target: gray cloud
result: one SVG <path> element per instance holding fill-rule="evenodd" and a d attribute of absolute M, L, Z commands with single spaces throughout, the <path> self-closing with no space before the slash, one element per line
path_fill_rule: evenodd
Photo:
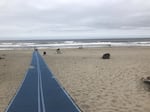
<path fill-rule="evenodd" d="M 0 0 L 0 30 L 1 36 L 14 36 L 12 37 L 19 36 L 41 36 L 66 35 L 75 36 L 73 35 L 81 36 L 85 35 L 98 36 L 108 35 L 109 36 L 117 34 L 124 35 L 149 35 L 150 25 L 150 1 L 136 0 L 78 0 L 48 0 L 13 0 L 9 1 L 5 0 Z"/>

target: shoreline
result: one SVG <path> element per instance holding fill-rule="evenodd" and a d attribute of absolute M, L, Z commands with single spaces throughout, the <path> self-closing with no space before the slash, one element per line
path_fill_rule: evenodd
<path fill-rule="evenodd" d="M 48 47 L 50 46 L 44 47 L 37 46 L 35 47 L 7 47 L 9 48 L 5 47 L 7 48 L 1 47 L 0 46 L 0 51 L 20 51 L 18 50 L 32 51 L 36 48 L 40 50 L 54 50 L 58 48 L 63 49 L 92 49 L 103 48 L 101 49 L 106 48 L 150 48 L 150 46 L 133 46 L 135 45 L 131 46 L 108 46 L 110 45 L 104 46 L 84 46 L 81 45 L 72 47 L 70 46 L 67 47 L 63 46 L 65 47 L 60 46 Z"/>
<path fill-rule="evenodd" d="M 145 46 L 149 47 L 150 45 L 150 38 L 116 38 L 112 39 L 107 38 L 109 39 L 80 39 L 60 40 L 16 40 L 0 41 L 0 49 L 18 49 L 23 48 L 25 49 L 38 47 L 39 48 L 43 48 L 41 49 L 47 48 L 51 49 L 52 48 L 69 48 L 88 47 L 122 47 L 139 46 Z"/>

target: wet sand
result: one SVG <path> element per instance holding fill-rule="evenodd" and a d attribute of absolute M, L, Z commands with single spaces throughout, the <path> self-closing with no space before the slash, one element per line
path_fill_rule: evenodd
<path fill-rule="evenodd" d="M 51 70 L 56 77 L 63 86 L 69 93 L 81 109 L 84 112 L 150 112 L 150 93 L 145 85 L 140 81 L 141 77 L 146 76 L 150 76 L 150 47 L 130 47 L 132 48 L 124 47 L 119 48 L 95 48 L 73 49 L 63 49 L 61 54 L 57 54 L 54 49 L 44 51 L 47 51 L 47 55 L 43 56 L 46 62 L 49 66 Z M 4 110 L 15 93 L 21 82 L 30 63 L 31 59 L 32 51 L 0 51 L 0 56 L 4 55 L 5 59 L 0 59 L 0 112 L 4 112 Z M 102 54 L 108 52 L 111 54 L 111 59 L 107 60 L 101 59 Z M 44 50 L 40 50 L 41 55 Z"/>
<path fill-rule="evenodd" d="M 150 112 L 150 92 L 145 89 L 145 85 L 140 81 L 141 77 L 150 75 L 150 48 L 146 47 L 133 47 L 129 48 L 127 47 L 121 48 L 96 48 L 74 49 L 62 49 L 62 54 L 58 54 L 53 50 L 47 50 L 47 55 L 44 57 L 52 71 L 63 86 L 69 93 L 83 111 L 84 112 Z M 108 51 L 111 55 L 111 59 L 107 60 L 101 59 L 101 56 Z"/>
<path fill-rule="evenodd" d="M 4 111 L 9 103 L 9 102 L 14 95 L 22 80 L 30 63 L 31 59 L 32 51 L 24 51 L 16 50 L 18 51 L 13 50 L 15 51 L 0 51 L 0 57 L 4 58 L 5 59 L 0 59 L 0 112 L 4 112 Z"/>

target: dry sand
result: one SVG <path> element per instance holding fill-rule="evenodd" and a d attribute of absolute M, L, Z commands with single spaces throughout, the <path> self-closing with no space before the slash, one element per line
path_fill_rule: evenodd
<path fill-rule="evenodd" d="M 150 76 L 150 48 L 146 47 L 134 47 L 128 48 L 128 47 L 120 48 L 96 48 L 74 49 L 63 49 L 61 54 L 56 54 L 54 50 L 48 50 L 46 56 L 44 56 L 45 59 L 52 71 L 63 86 L 69 93 L 83 111 L 84 112 L 150 112 L 150 92 L 145 89 L 145 86 L 140 79 L 144 76 Z M 111 54 L 111 59 L 107 60 L 101 59 L 102 54 L 108 52 Z"/>
<path fill-rule="evenodd" d="M 0 57 L 2 57 L 5 59 L 0 59 L 0 112 L 4 112 L 4 111 L 9 103 L 9 102 L 14 95 L 22 80 L 30 63 L 31 59 L 32 52 L 30 51 L 22 51 L 19 50 L 15 51 L 0 51 Z"/>
<path fill-rule="evenodd" d="M 69 93 L 83 111 L 84 112 L 150 112 L 150 93 L 147 88 L 141 81 L 141 77 L 150 75 L 150 48 L 146 47 L 137 47 L 125 48 L 95 48 L 73 49 L 63 49 L 61 54 L 56 54 L 55 50 L 46 50 L 48 54 L 44 57 L 52 71 L 59 81 L 63 86 Z M 0 51 L 0 57 L 4 54 L 5 59 L 1 59 L 0 62 L 0 112 L 3 112 L 4 110 L 15 93 L 16 89 L 18 88 L 31 60 L 31 51 Z M 107 60 L 102 60 L 101 57 L 104 52 L 109 52 L 111 55 L 111 59 Z M 44 50 L 40 50 L 41 54 Z"/>

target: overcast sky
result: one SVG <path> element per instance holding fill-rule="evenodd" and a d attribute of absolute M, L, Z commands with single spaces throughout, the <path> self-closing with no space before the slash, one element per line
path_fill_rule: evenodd
<path fill-rule="evenodd" d="M 149 35 L 150 31 L 150 0 L 0 0 L 0 39 L 15 39 L 16 37 L 19 39 L 25 39 L 23 38 L 29 39 L 37 37 L 54 38 L 62 36 L 67 37 L 94 37 L 96 36 L 101 38 L 106 37 L 115 37 L 142 36 Z"/>

